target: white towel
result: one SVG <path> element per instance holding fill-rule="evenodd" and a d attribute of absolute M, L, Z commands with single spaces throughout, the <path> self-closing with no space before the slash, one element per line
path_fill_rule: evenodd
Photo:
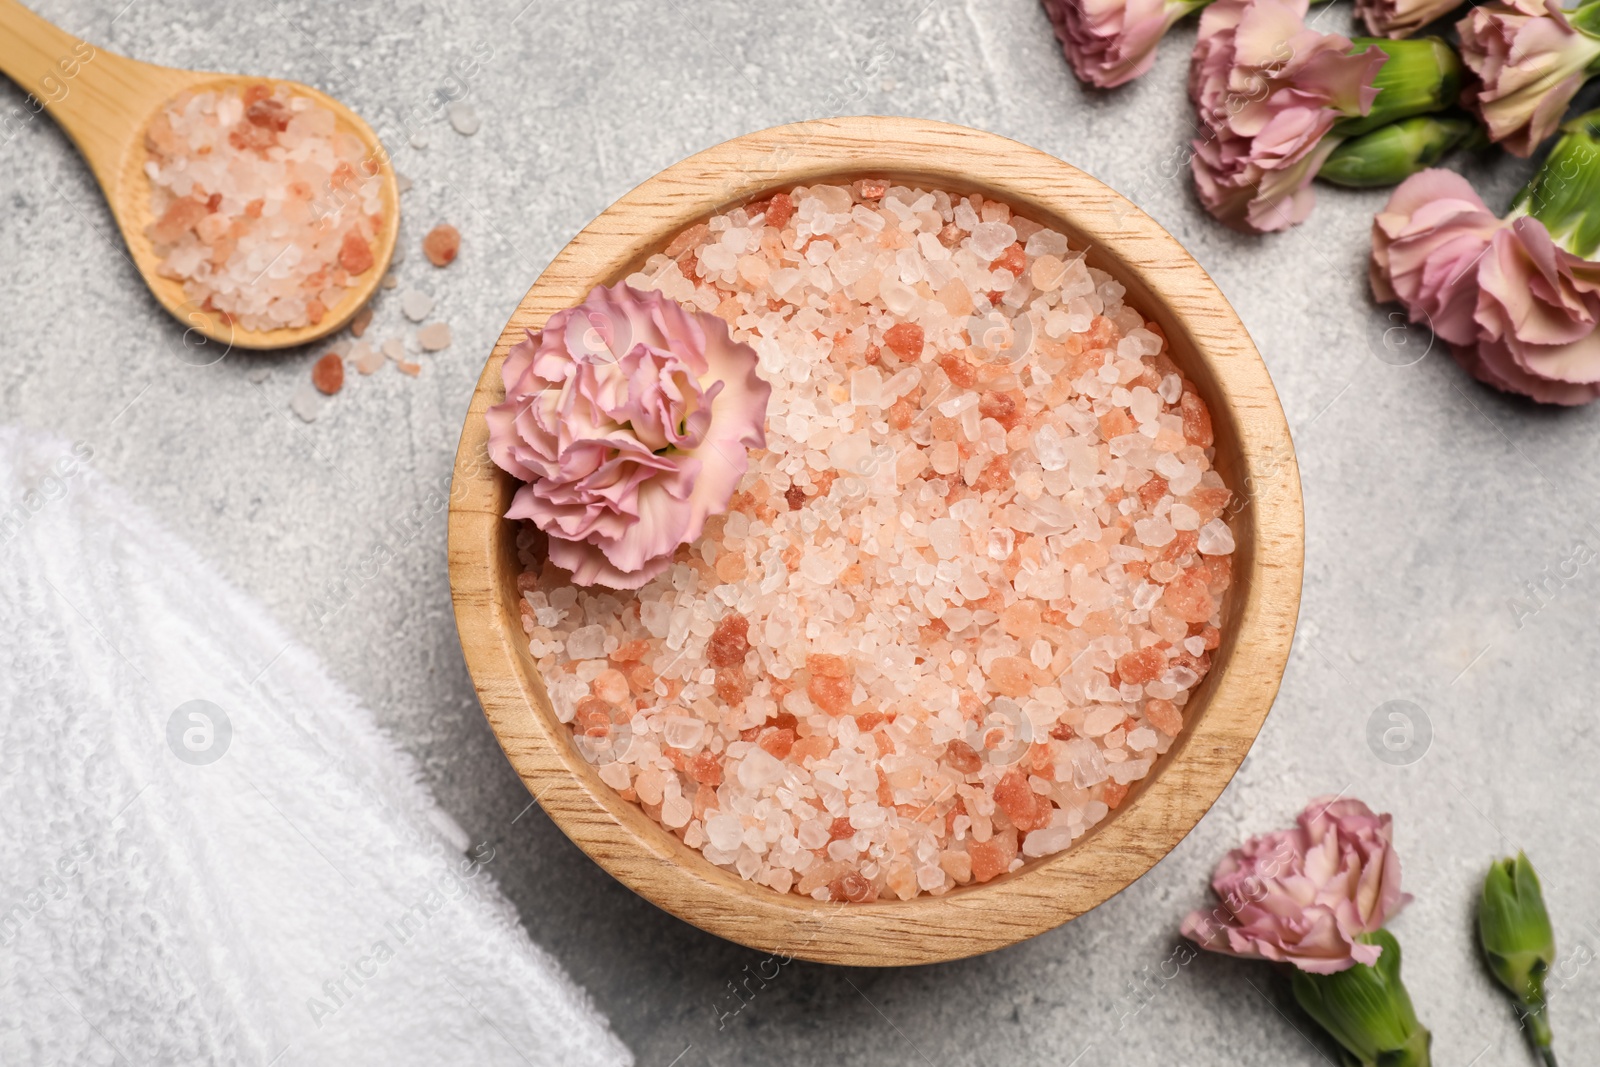
<path fill-rule="evenodd" d="M 621 1065 L 632 1059 L 582 993 L 528 937 L 492 880 L 498 862 L 491 843 L 468 840 L 419 784 L 414 765 L 311 654 L 94 469 L 89 445 L 0 426 L 0 1064 L 370 1064 Z"/>

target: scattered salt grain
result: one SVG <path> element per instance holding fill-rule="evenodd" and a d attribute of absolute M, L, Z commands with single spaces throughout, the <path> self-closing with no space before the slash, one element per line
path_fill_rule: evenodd
<path fill-rule="evenodd" d="M 324 397 L 309 380 L 303 380 L 295 386 L 290 399 L 290 409 L 303 421 L 309 423 L 316 420 L 325 401 Z"/>
<path fill-rule="evenodd" d="M 417 333 L 417 341 L 425 351 L 434 352 L 449 347 L 452 340 L 451 331 L 449 325 L 443 322 L 436 322 L 423 327 Z"/>
<path fill-rule="evenodd" d="M 426 319 L 435 306 L 435 300 L 430 294 L 414 289 L 408 289 L 401 293 L 401 307 L 405 316 L 415 322 L 420 322 Z"/>
<path fill-rule="evenodd" d="M 436 226 L 424 237 L 422 245 L 425 256 L 436 267 L 444 267 L 453 262 L 458 255 L 461 241 L 460 235 L 456 228 L 448 224 L 441 224 Z"/>
<path fill-rule="evenodd" d="M 369 375 L 380 369 L 385 360 L 385 356 L 365 341 L 361 341 L 352 346 L 350 357 L 351 361 L 361 375 Z"/>
<path fill-rule="evenodd" d="M 448 118 L 450 123 L 457 132 L 465 136 L 471 136 L 478 132 L 480 125 L 480 119 L 475 110 L 465 101 L 458 101 L 451 104 L 448 110 Z"/>
<path fill-rule="evenodd" d="M 336 394 L 341 390 L 344 383 L 344 366 L 341 356 L 336 352 L 329 352 L 318 360 L 314 365 L 311 372 L 311 381 L 318 391 L 329 396 Z"/>

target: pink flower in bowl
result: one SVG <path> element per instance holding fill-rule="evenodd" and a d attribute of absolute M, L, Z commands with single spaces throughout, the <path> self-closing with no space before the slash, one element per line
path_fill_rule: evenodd
<path fill-rule="evenodd" d="M 1203 947 L 1224 954 L 1289 963 L 1311 974 L 1330 974 L 1377 961 L 1382 947 L 1357 940 L 1360 935 L 1377 931 L 1411 899 L 1400 891 L 1400 862 L 1392 847 L 1391 816 L 1374 814 L 1364 803 L 1353 799 L 1322 798 L 1311 803 L 1300 815 L 1295 828 L 1254 838 L 1228 854 L 1213 873 L 1212 886 L 1223 905 L 1211 911 L 1196 911 L 1183 920 L 1182 933 Z"/>
<path fill-rule="evenodd" d="M 733 340 L 721 318 L 686 309 L 656 292 L 641 292 L 621 283 L 593 289 L 580 306 L 555 313 L 541 330 L 512 347 L 501 370 L 507 398 L 487 411 L 490 457 L 522 482 L 506 517 L 530 519 L 548 535 L 550 561 L 572 572 L 574 583 L 636 589 L 666 570 L 676 549 L 700 536 L 708 516 L 724 511 L 748 465 L 748 448 L 765 446 L 764 422 L 772 387 L 757 376 L 755 350 Z"/>

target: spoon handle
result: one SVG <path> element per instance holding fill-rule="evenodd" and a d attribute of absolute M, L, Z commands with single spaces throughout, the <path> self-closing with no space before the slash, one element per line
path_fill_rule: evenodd
<path fill-rule="evenodd" d="M 109 195 L 119 181 L 124 153 L 156 105 L 183 87 L 184 73 L 130 60 L 102 50 L 60 29 L 14 0 L 0 0 L 0 69 L 30 95 L 24 105 L 36 112 L 47 109 L 77 146 Z M 0 138 L 12 132 L 0 118 Z"/>

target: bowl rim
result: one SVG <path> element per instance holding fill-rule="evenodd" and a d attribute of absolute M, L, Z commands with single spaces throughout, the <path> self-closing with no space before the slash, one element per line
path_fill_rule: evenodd
<path fill-rule="evenodd" d="M 621 883 L 672 914 L 723 938 L 781 957 L 851 965 L 903 965 L 952 960 L 1000 948 L 1056 927 L 1107 900 L 1149 870 L 1195 826 L 1236 772 L 1272 706 L 1292 645 L 1303 570 L 1303 515 L 1298 472 L 1288 426 L 1267 370 L 1242 323 L 1209 276 L 1169 233 L 1119 194 L 1058 158 L 995 134 L 931 120 L 867 116 L 813 120 L 758 131 L 703 150 L 653 176 L 612 204 L 558 253 L 519 303 L 489 357 L 471 400 L 457 454 L 449 505 L 449 573 L 459 636 L 487 720 L 526 787 L 565 834 Z M 679 231 L 712 213 L 771 191 L 844 175 L 917 178 L 953 192 L 984 192 L 1041 223 L 1056 225 L 1129 289 L 1129 301 L 1165 328 L 1177 361 L 1209 402 L 1220 447 L 1225 432 L 1238 447 L 1231 487 L 1243 494 L 1233 525 L 1242 532 L 1223 645 L 1196 698 L 1199 710 L 1170 750 L 1115 812 L 1068 849 L 983 885 L 905 901 L 839 905 L 776 892 L 714 866 L 600 781 L 556 718 L 521 631 L 515 585 L 502 577 L 515 562 L 514 528 L 502 518 L 513 484 L 487 457 L 484 411 L 505 396 L 499 370 L 509 348 L 556 311 L 579 303 L 593 285 L 617 281 Z"/>

